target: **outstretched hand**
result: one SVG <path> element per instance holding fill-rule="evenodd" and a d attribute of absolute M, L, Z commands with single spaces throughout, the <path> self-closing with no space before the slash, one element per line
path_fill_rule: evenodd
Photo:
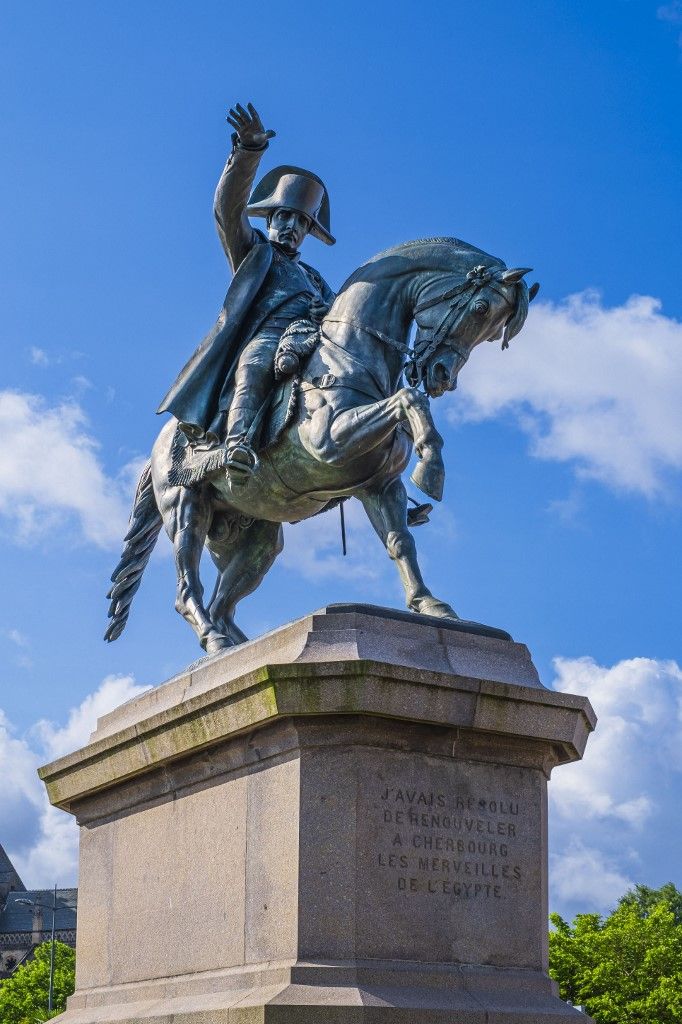
<path fill-rule="evenodd" d="M 234 108 L 230 108 L 226 119 L 234 129 L 240 144 L 247 148 L 254 149 L 264 149 L 269 140 L 277 134 L 271 130 L 265 130 L 260 117 L 252 104 L 248 102 L 246 110 L 241 104 L 236 104 Z"/>

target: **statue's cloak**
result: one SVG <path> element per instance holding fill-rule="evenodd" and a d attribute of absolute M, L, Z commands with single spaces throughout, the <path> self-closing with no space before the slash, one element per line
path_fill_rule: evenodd
<path fill-rule="evenodd" d="M 279 307 L 294 297 L 303 294 L 314 297 L 311 282 L 332 300 L 333 295 L 319 273 L 307 264 L 297 262 L 286 256 L 260 234 L 255 232 L 262 240 L 254 244 L 239 266 L 229 287 L 219 318 L 180 373 L 156 412 L 170 412 L 178 419 L 183 430 L 191 440 L 203 440 L 213 443 L 224 438 L 227 415 L 232 397 L 235 371 L 243 348 L 255 335 L 266 319 Z"/>
<path fill-rule="evenodd" d="M 241 349 L 249 338 L 244 330 L 246 320 L 267 277 L 273 261 L 273 247 L 266 241 L 253 246 L 239 267 L 230 284 L 218 320 L 183 368 L 159 406 L 157 412 L 169 412 L 176 417 L 187 434 L 196 437 L 208 434 L 219 434 L 221 413 L 225 414 L 228 408 L 220 409 L 229 401 L 226 385 L 231 382 Z"/>

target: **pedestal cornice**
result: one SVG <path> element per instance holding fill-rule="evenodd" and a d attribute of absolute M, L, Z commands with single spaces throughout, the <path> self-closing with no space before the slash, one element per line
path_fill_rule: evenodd
<path fill-rule="evenodd" d="M 240 648 L 207 660 L 154 690 L 149 691 L 101 719 L 89 745 L 42 767 L 39 772 L 53 804 L 69 812 L 87 797 L 285 718 L 304 719 L 316 716 L 366 716 L 455 729 L 460 755 L 487 760 L 497 734 L 509 750 L 542 746 L 545 774 L 556 764 L 579 760 L 596 719 L 588 699 L 546 689 L 540 684 L 526 648 L 510 640 L 442 629 L 435 620 L 395 620 L 343 606 L 343 610 L 325 609 Z M 418 662 L 442 666 L 439 670 L 417 667 Z M 249 667 L 261 657 L 269 659 L 257 668 Z M 357 656 L 383 652 L 383 659 Z M 524 677 L 531 685 L 516 682 Z"/>

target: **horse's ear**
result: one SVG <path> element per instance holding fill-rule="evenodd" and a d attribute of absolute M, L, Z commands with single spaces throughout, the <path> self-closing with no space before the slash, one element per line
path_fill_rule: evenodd
<path fill-rule="evenodd" d="M 500 281 L 505 284 L 513 284 L 517 283 L 522 279 L 524 275 L 530 272 L 533 268 L 513 268 L 503 271 L 500 275 Z"/>
<path fill-rule="evenodd" d="M 532 302 L 539 292 L 540 286 L 539 282 L 535 282 L 534 284 L 530 286 L 528 294 L 529 302 Z"/>

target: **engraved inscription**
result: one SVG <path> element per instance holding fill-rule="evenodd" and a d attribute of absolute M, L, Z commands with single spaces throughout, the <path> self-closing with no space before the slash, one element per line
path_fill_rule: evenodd
<path fill-rule="evenodd" d="M 379 847 L 376 851 L 376 863 L 397 892 L 442 895 L 465 899 L 503 899 L 523 879 L 516 846 L 524 810 L 517 801 L 486 796 L 474 796 L 453 792 L 424 791 L 408 788 L 384 787 L 373 805 L 379 809 Z"/>

